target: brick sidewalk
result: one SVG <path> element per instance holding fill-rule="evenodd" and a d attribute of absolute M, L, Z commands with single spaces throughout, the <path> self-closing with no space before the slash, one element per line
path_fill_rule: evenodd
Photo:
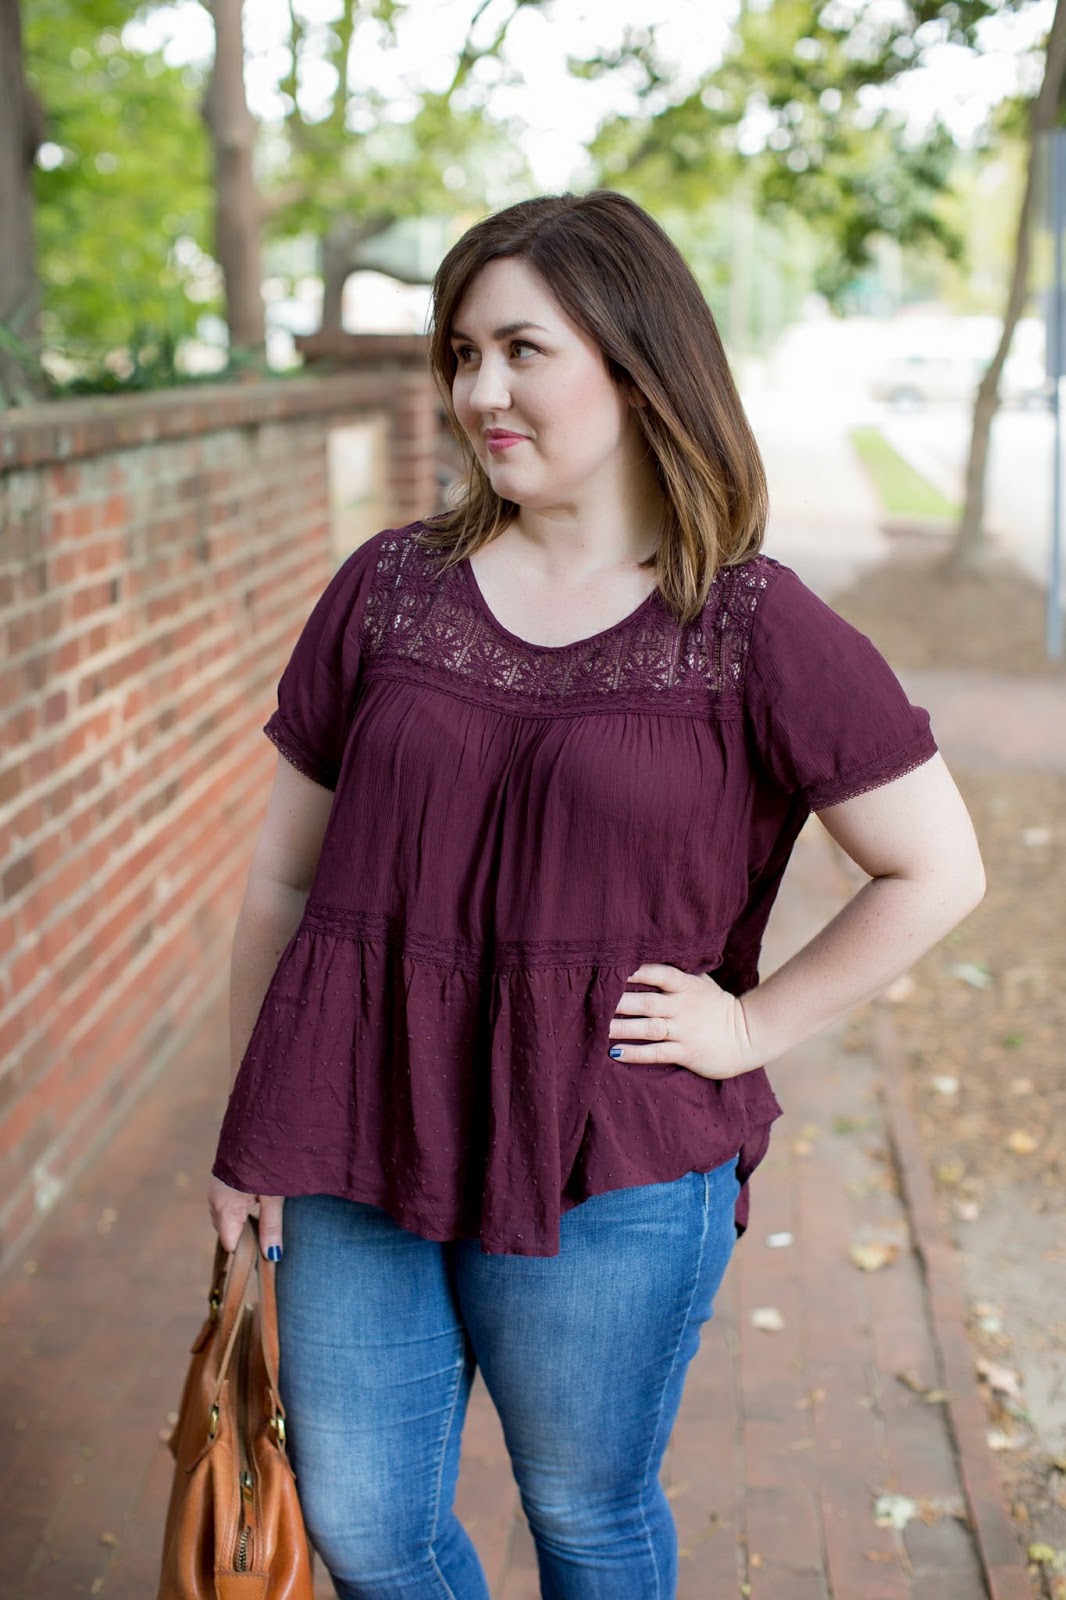
<path fill-rule="evenodd" d="M 843 1026 L 779 1064 L 773 1076 L 787 1113 L 754 1186 L 752 1229 L 735 1258 L 690 1377 L 663 1473 L 678 1521 L 682 1557 L 679 1600 L 978 1600 L 1026 1600 L 1029 1590 L 1022 1557 L 995 1491 L 957 1307 L 952 1314 L 950 1254 L 928 1202 L 920 1216 L 921 1156 L 907 1143 L 906 1106 L 895 1093 L 882 1097 L 865 1027 Z M 152 1600 L 170 1459 L 160 1441 L 199 1318 L 212 1249 L 201 1193 L 224 1078 L 222 1007 L 205 1015 L 196 1046 L 149 1093 L 101 1159 L 80 1181 L 0 1287 L 0 1436 L 8 1442 L 0 1463 L 0 1594 L 7 1600 L 48 1600 L 96 1593 L 112 1600 Z M 539 1593 L 531 1541 L 520 1514 L 496 1418 L 479 1384 L 465 1432 L 459 1509 L 482 1555 L 495 1600 L 535 1600 Z M 827 837 L 815 823 L 802 836 L 772 930 L 768 970 L 830 916 L 845 892 Z M 913 1521 L 902 1534 L 875 1526 L 872 1504 L 884 1491 L 928 1498 L 948 1511 L 933 1522 Z M 847 1258 L 855 1241 L 896 1242 L 899 1258 L 879 1273 L 863 1274 Z M 777 1309 L 784 1331 L 763 1333 L 750 1325 L 753 1309 Z M 950 1388 L 951 1404 L 927 1403 L 896 1376 L 901 1372 L 920 1388 Z M 939 1260 L 945 1275 L 928 1295 L 924 1269 Z M 771 1248 L 768 1235 L 790 1233 L 793 1243 Z M 959 1517 L 968 1499 L 973 1526 Z"/>

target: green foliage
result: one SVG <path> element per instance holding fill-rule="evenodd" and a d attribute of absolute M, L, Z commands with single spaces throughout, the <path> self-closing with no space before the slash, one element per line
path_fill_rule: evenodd
<path fill-rule="evenodd" d="M 235 381 L 253 375 L 258 379 L 267 379 L 273 375 L 258 352 L 233 351 L 225 367 L 209 372 L 189 373 L 178 363 L 179 343 L 170 331 L 146 328 L 134 330 L 127 347 L 116 360 L 113 352 L 107 359 L 86 361 L 76 375 L 63 380 L 54 379 L 50 384 L 51 398 L 91 394 L 118 394 L 184 386 L 198 386 Z"/>
<path fill-rule="evenodd" d="M 214 301 L 214 287 L 204 268 L 212 205 L 209 150 L 199 113 L 200 86 L 191 73 L 168 68 L 160 56 L 138 54 L 123 43 L 122 28 L 143 8 L 118 0 L 37 0 L 27 10 L 24 26 L 27 76 L 45 109 L 47 142 L 63 151 L 58 165 L 39 165 L 35 172 L 36 232 L 43 300 L 42 329 L 47 346 L 91 368 L 116 349 L 144 349 L 146 335 L 160 347 L 191 332 L 199 315 Z"/>
<path fill-rule="evenodd" d="M 382 231 L 394 221 L 414 216 L 453 215 L 529 193 L 529 172 L 509 131 L 491 120 L 485 109 L 486 90 L 471 76 L 478 61 L 498 55 L 512 17 L 525 7 L 542 5 L 545 0 L 512 0 L 512 10 L 491 38 L 476 46 L 470 35 L 485 6 L 477 6 L 447 89 L 419 91 L 413 107 L 393 104 L 372 85 L 357 83 L 355 69 L 363 29 L 378 28 L 394 38 L 397 21 L 410 7 L 399 0 L 342 0 L 341 13 L 330 25 L 311 29 L 295 0 L 290 0 L 290 64 L 279 85 L 287 101 L 281 154 L 264 180 L 269 233 L 278 238 L 309 231 L 322 238 L 346 218 L 366 237 Z M 334 87 L 327 108 L 313 117 L 301 102 L 300 87 L 312 70 L 326 67 Z"/>
<path fill-rule="evenodd" d="M 744 7 L 723 62 L 681 100 L 670 99 L 669 74 L 658 56 L 653 32 L 631 36 L 622 52 L 584 65 L 585 76 L 613 72 L 623 60 L 642 74 L 643 117 L 612 119 L 601 128 L 591 150 L 598 180 L 613 183 L 651 205 L 707 206 L 741 185 L 760 215 L 782 225 L 801 217 L 814 247 L 816 286 L 839 306 L 869 259 L 878 234 L 949 260 L 958 259 L 964 241 L 946 199 L 958 153 L 946 129 L 938 125 L 921 141 L 910 137 L 902 119 L 870 97 L 916 66 L 925 50 L 940 43 L 976 47 L 982 25 L 992 14 L 1023 9 L 1029 0 L 956 0 L 953 4 L 914 3 L 888 7 L 879 0 L 765 0 Z"/>

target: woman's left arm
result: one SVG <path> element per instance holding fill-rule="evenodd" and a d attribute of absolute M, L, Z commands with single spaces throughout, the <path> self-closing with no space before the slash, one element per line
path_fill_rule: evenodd
<path fill-rule="evenodd" d="M 678 1064 L 709 1078 L 729 1078 L 774 1060 L 879 993 L 918 960 L 982 900 L 985 880 L 978 845 L 966 807 L 943 760 L 937 754 L 917 769 L 877 789 L 818 812 L 829 834 L 870 879 L 817 935 L 765 981 L 739 999 L 725 993 L 711 978 L 685 974 L 670 966 L 644 964 L 629 980 L 656 985 L 660 991 L 624 994 L 610 1028 L 611 1040 L 621 1043 L 621 1060 Z"/>

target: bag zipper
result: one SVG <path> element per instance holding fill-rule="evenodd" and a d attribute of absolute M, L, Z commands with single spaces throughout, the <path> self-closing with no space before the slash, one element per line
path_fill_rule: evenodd
<path fill-rule="evenodd" d="M 242 1573 L 251 1570 L 253 1561 L 254 1486 L 255 1482 L 247 1445 L 248 1415 L 249 1411 L 247 1389 L 249 1379 L 247 1358 L 254 1312 L 250 1306 L 245 1306 L 236 1357 L 238 1379 L 237 1392 L 237 1435 L 239 1460 L 238 1485 L 240 1493 L 242 1525 L 235 1552 L 235 1570 Z"/>

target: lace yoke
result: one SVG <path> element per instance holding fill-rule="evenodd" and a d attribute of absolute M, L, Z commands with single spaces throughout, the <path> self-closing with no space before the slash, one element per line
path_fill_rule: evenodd
<path fill-rule="evenodd" d="M 762 557 L 718 573 L 700 618 L 682 626 L 654 590 L 632 614 L 587 639 L 556 647 L 526 643 L 507 631 L 488 613 L 465 563 L 442 569 L 440 555 L 418 544 L 407 531 L 383 538 L 362 621 L 360 656 L 369 669 L 383 674 L 400 668 L 459 696 L 526 715 L 571 716 L 628 709 L 670 714 L 738 715 L 753 622 L 760 595 L 766 587 L 768 560 Z"/>

